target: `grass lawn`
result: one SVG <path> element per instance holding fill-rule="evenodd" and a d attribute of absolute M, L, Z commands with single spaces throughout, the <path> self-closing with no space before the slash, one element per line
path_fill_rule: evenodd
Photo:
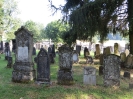
<path fill-rule="evenodd" d="M 98 71 L 99 65 L 93 65 L 97 70 L 97 84 L 96 86 L 86 85 L 83 84 L 83 67 L 86 66 L 90 66 L 87 64 L 85 64 L 85 60 L 82 53 L 80 57 L 80 64 L 74 64 L 73 67 L 73 72 L 74 72 L 73 76 L 75 83 L 76 84 L 68 86 L 64 85 L 60 85 L 56 84 L 57 82 L 57 72 L 59 67 L 58 64 L 58 56 L 56 56 L 55 61 L 56 61 L 55 64 L 50 65 L 51 79 L 51 86 L 40 85 L 40 86 L 34 83 L 35 82 L 27 83 L 15 83 L 11 81 L 13 68 L 6 68 L 7 62 L 8 61 L 4 60 L 4 54 L 1 55 L 0 64 L 0 99 L 133 99 L 133 89 L 129 89 L 129 81 L 131 80 L 133 80 L 133 75 L 132 78 L 129 80 L 130 79 L 125 79 L 122 77 L 123 75 L 123 70 L 121 70 L 121 76 L 120 84 L 120 88 L 111 87 L 107 87 L 109 88 L 103 86 L 103 77 L 98 75 Z M 133 70 L 130 70 L 132 74 L 133 74 Z M 14 56 L 13 53 L 12 56 Z"/>

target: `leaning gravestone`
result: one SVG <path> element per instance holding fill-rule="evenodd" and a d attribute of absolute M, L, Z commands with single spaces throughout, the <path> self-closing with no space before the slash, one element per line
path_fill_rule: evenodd
<path fill-rule="evenodd" d="M 31 81 L 35 79 L 35 74 L 34 65 L 32 61 L 32 57 L 33 43 L 33 36 L 30 31 L 29 31 L 24 27 L 23 26 L 15 32 L 16 40 L 16 52 L 14 67 L 13 65 L 12 80 L 14 82 L 27 82 Z"/>
<path fill-rule="evenodd" d="M 39 83 L 50 84 L 50 68 L 49 57 L 47 51 L 43 48 L 41 48 L 36 58 L 37 68 L 37 82 Z"/>
<path fill-rule="evenodd" d="M 73 60 L 72 59 L 73 53 L 73 49 L 72 48 L 67 46 L 68 45 L 64 45 L 60 47 L 59 47 L 58 51 L 59 49 L 59 66 L 58 77 L 57 78 L 58 84 L 66 85 L 70 85 L 74 83 L 72 73 L 72 66 Z"/>
<path fill-rule="evenodd" d="M 104 57 L 103 70 L 104 85 L 105 86 L 120 86 L 120 57 L 116 55 L 112 54 L 111 54 L 109 55 L 108 55 Z"/>
<path fill-rule="evenodd" d="M 78 63 L 79 59 L 78 53 L 75 51 L 73 51 L 73 57 L 72 55 L 73 63 Z"/>

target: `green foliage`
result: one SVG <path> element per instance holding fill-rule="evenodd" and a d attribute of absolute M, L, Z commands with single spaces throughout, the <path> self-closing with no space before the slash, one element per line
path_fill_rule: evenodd
<path fill-rule="evenodd" d="M 43 25 L 38 23 L 36 23 L 32 21 L 27 21 L 24 25 L 27 29 L 33 33 L 33 38 L 34 42 L 38 42 L 42 40 L 41 34 L 43 31 Z"/>
<path fill-rule="evenodd" d="M 43 37 L 49 39 L 53 39 L 51 40 L 57 43 L 60 42 L 63 42 L 62 36 L 64 32 L 68 31 L 69 29 L 69 25 L 68 24 L 64 24 L 60 21 L 54 21 L 48 24 L 47 25 L 44 30 L 43 34 L 42 35 Z"/>

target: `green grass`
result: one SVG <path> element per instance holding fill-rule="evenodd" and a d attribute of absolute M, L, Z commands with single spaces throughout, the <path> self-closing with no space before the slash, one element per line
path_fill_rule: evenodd
<path fill-rule="evenodd" d="M 1 55 L 0 64 L 0 99 L 133 99 L 133 89 L 129 89 L 128 87 L 129 81 L 128 79 L 123 79 L 121 76 L 121 81 L 120 88 L 107 88 L 103 86 L 103 77 L 98 75 L 98 65 L 94 65 L 95 68 L 97 68 L 97 84 L 96 86 L 84 85 L 83 82 L 83 67 L 86 66 L 85 61 L 83 57 L 83 55 L 79 56 L 81 64 L 74 64 L 73 67 L 73 76 L 75 83 L 76 84 L 68 86 L 64 85 L 58 85 L 57 82 L 57 74 L 59 66 L 58 63 L 58 56 L 56 56 L 55 61 L 56 61 L 55 64 L 51 64 L 50 66 L 51 78 L 51 84 L 49 87 L 44 85 L 39 86 L 33 82 L 25 84 L 23 83 L 15 83 L 11 81 L 13 68 L 6 68 L 7 63 L 8 62 L 4 60 L 4 55 Z M 133 78 L 129 79 L 132 80 L 133 80 Z M 14 59 L 13 60 L 14 62 Z"/>

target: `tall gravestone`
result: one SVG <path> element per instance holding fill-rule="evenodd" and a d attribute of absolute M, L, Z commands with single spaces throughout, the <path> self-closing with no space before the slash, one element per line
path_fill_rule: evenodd
<path fill-rule="evenodd" d="M 76 45 L 76 50 L 80 57 L 81 46 L 80 45 Z"/>
<path fill-rule="evenodd" d="M 0 51 L 3 51 L 3 41 L 1 41 L 0 44 Z"/>
<path fill-rule="evenodd" d="M 52 53 L 53 57 L 56 57 L 55 49 L 55 45 L 53 43 L 52 48 Z"/>
<path fill-rule="evenodd" d="M 35 72 L 34 65 L 32 61 L 32 57 L 33 43 L 33 36 L 31 32 L 26 29 L 26 28 L 22 26 L 22 27 L 18 29 L 15 33 L 16 39 L 16 47 L 15 62 L 13 66 L 12 79 L 13 82 L 29 82 L 35 79 Z"/>
<path fill-rule="evenodd" d="M 84 50 L 84 58 L 86 58 L 86 56 L 90 55 L 90 53 L 87 47 L 85 47 Z"/>
<path fill-rule="evenodd" d="M 119 50 L 119 44 L 118 43 L 114 43 L 114 54 L 119 56 L 120 55 Z"/>
<path fill-rule="evenodd" d="M 37 82 L 45 83 L 46 84 L 50 84 L 50 68 L 49 57 L 47 51 L 43 48 L 41 48 L 36 58 L 37 68 Z"/>
<path fill-rule="evenodd" d="M 11 56 L 9 43 L 7 41 L 5 44 L 5 60 L 8 60 L 8 57 Z"/>
<path fill-rule="evenodd" d="M 104 85 L 105 86 L 120 86 L 120 57 L 116 55 L 112 54 L 111 54 L 109 55 L 108 55 L 104 57 L 104 61 L 103 66 L 104 64 L 103 71 Z"/>
<path fill-rule="evenodd" d="M 12 39 L 12 45 L 13 43 L 12 52 L 14 52 L 15 54 L 16 50 L 16 39 Z"/>
<path fill-rule="evenodd" d="M 54 59 L 52 52 L 52 48 L 50 47 L 48 47 L 48 51 L 49 59 L 50 63 L 54 63 L 55 62 Z"/>
<path fill-rule="evenodd" d="M 95 58 L 99 58 L 100 56 L 100 48 L 99 44 L 96 44 L 95 47 L 96 51 L 95 52 Z"/>
<path fill-rule="evenodd" d="M 59 66 L 58 77 L 57 78 L 58 84 L 66 85 L 70 85 L 74 83 L 72 73 L 72 66 L 73 60 L 72 59 L 73 53 L 73 49 L 72 48 L 67 46 L 68 45 L 64 45 L 60 47 L 59 47 L 58 51 L 59 49 Z"/>

